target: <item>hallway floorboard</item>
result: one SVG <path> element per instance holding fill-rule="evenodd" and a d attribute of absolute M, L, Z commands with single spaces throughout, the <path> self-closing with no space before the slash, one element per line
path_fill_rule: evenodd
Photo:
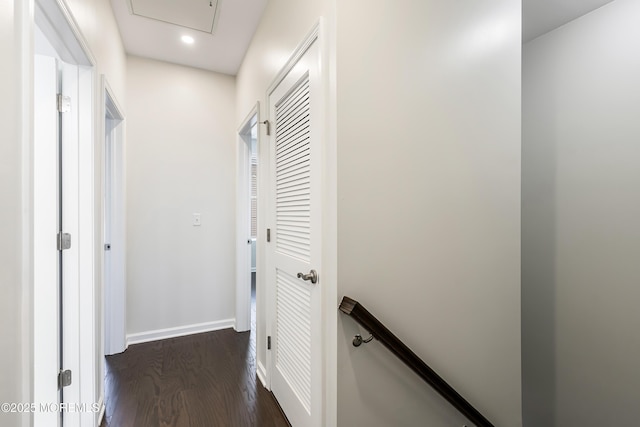
<path fill-rule="evenodd" d="M 256 377 L 255 364 L 255 343 L 254 332 L 237 333 L 232 328 L 209 333 L 205 333 L 130 346 L 124 353 L 106 357 L 107 368 L 105 384 L 106 412 L 101 427 L 286 427 L 287 423 L 271 393 L 264 389 Z"/>

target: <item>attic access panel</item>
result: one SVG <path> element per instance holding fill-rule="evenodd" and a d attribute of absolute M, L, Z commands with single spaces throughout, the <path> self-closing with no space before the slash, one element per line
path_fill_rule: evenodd
<path fill-rule="evenodd" d="M 128 0 L 130 8 L 132 14 L 207 33 L 213 33 L 218 6 L 218 0 Z"/>

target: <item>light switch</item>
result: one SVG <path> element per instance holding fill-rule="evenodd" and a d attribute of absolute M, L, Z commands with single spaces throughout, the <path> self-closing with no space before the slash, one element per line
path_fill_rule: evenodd
<path fill-rule="evenodd" d="M 201 214 L 199 213 L 194 213 L 193 216 L 193 226 L 200 226 L 201 224 Z"/>

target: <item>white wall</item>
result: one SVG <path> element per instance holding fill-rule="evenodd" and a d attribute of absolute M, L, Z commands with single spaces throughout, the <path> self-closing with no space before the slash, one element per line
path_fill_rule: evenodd
<path fill-rule="evenodd" d="M 497 426 L 521 426 L 520 377 L 520 179 L 521 3 L 517 0 L 499 0 L 490 2 L 425 0 L 400 2 L 354 0 L 337 4 L 338 166 L 338 293 L 359 300 Z M 351 345 L 352 336 L 359 331 L 352 320 L 341 315 L 338 330 L 338 425 L 397 426 L 449 426 L 466 424 L 458 413 L 377 342 L 356 348 Z"/>
<path fill-rule="evenodd" d="M 235 191 L 235 79 L 231 76 L 129 56 L 127 63 L 127 251 L 127 334 L 135 340 L 150 338 L 154 331 L 192 326 L 206 323 L 210 327 L 221 326 L 230 327 L 235 314 Z M 201 213 L 202 226 L 192 226 L 192 213 Z"/>
<path fill-rule="evenodd" d="M 96 58 L 98 78 L 100 74 L 105 74 L 120 104 L 126 109 L 125 105 L 126 57 L 116 22 L 111 7 L 110 0 L 65 0 L 83 34 Z M 103 137 L 104 129 L 96 131 Z M 96 94 L 101 89 L 98 83 Z"/>
<path fill-rule="evenodd" d="M 320 15 L 337 24 L 337 76 L 328 75 L 329 94 L 337 99 L 338 191 L 338 292 L 362 300 L 498 425 L 520 425 L 520 88 L 520 2 L 504 0 L 481 6 L 469 1 L 462 9 L 439 2 L 407 2 L 400 7 L 382 2 L 296 2 L 280 0 L 270 2 L 237 79 L 237 124 L 244 118 L 258 99 L 265 106 L 265 91 L 279 68 Z M 327 382 L 338 381 L 337 425 L 416 425 L 416 420 L 436 426 L 463 421 L 461 417 L 377 343 L 355 350 L 350 343 L 356 328 L 351 320 L 342 318 L 337 338 L 339 375 Z M 258 346 L 258 361 L 264 363 L 265 348 Z M 330 29 L 328 61 L 334 58 Z M 259 246 L 258 275 L 263 261 Z M 265 334 L 258 330 L 258 343 Z"/>
<path fill-rule="evenodd" d="M 638 334 L 640 318 L 636 303 L 640 300 L 638 252 L 640 248 L 640 202 L 638 190 L 640 179 L 640 81 L 640 63 L 638 53 L 640 49 L 640 3 L 634 0 L 617 0 L 600 9 L 525 45 L 523 71 L 523 372 L 524 418 L 526 426 L 569 426 L 636 425 L 640 414 L 636 399 L 640 385 L 640 339 Z"/>

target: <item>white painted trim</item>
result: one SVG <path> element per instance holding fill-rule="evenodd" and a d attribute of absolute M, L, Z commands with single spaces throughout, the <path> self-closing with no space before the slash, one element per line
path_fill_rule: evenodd
<path fill-rule="evenodd" d="M 96 266 L 94 249 L 98 241 L 95 234 L 95 225 L 99 222 L 95 210 L 95 175 L 94 92 L 94 67 L 79 66 L 78 75 L 80 89 L 79 128 L 80 139 L 85 143 L 79 143 L 78 152 L 79 181 L 78 185 L 79 197 L 79 230 L 78 243 L 80 248 L 79 261 L 79 285 L 80 373 L 80 402 L 88 404 L 96 403 L 97 391 L 96 385 L 98 365 L 98 351 L 96 331 L 96 294 L 98 293 L 96 277 Z M 95 414 L 88 412 L 80 414 L 81 426 L 95 421 Z M 91 286 L 82 286 L 82 284 L 91 284 Z"/>
<path fill-rule="evenodd" d="M 108 80 L 104 74 L 101 74 L 101 81 L 103 92 L 109 95 L 104 101 L 108 112 L 115 118 L 119 118 L 121 120 L 125 119 L 124 111 L 115 94 Z"/>
<path fill-rule="evenodd" d="M 268 100 L 270 96 L 292 69 L 313 43 L 318 39 L 320 31 L 321 21 L 320 19 L 304 38 L 302 42 L 298 45 L 291 55 L 289 59 L 276 76 L 270 85 L 267 91 L 267 95 L 266 99 Z M 268 110 L 267 115 L 268 117 Z"/>
<path fill-rule="evenodd" d="M 234 327 L 235 319 L 225 319 L 223 320 L 183 326 L 149 331 L 132 334 L 127 335 L 127 345 L 131 345 L 177 337 L 231 328 Z"/>
<path fill-rule="evenodd" d="M 322 173 L 323 233 L 322 261 L 323 265 L 323 324 L 324 374 L 323 425 L 327 427 L 337 427 L 338 368 L 337 364 L 338 310 L 339 297 L 337 288 L 338 272 L 338 232 L 337 209 L 338 205 L 337 190 L 337 106 L 336 63 L 335 1 L 332 3 L 331 19 L 321 19 L 319 39 L 321 50 L 321 71 L 325 87 L 325 124 L 326 128 L 322 167 Z"/>
<path fill-rule="evenodd" d="M 260 121 L 260 106 L 258 101 L 238 128 L 236 158 L 236 284 L 236 324 L 234 328 L 240 332 L 251 330 L 251 246 L 246 241 L 251 238 L 251 231 L 250 226 L 251 222 L 250 211 L 250 183 L 249 179 L 250 169 L 250 142 L 245 139 L 251 132 L 251 128 Z M 258 131 L 257 140 L 257 146 L 259 146 L 260 136 Z"/>
<path fill-rule="evenodd" d="M 258 206 L 256 256 L 256 346 L 256 361 L 262 365 L 263 376 L 265 389 L 271 390 L 271 377 L 269 367 L 271 363 L 271 351 L 267 349 L 267 338 L 271 330 L 267 283 L 266 270 L 268 254 L 266 236 L 267 228 L 271 226 L 269 193 L 270 189 L 269 180 L 271 164 L 270 166 L 268 143 L 270 138 L 266 135 L 266 126 L 260 125 L 258 129 L 259 141 L 257 145 L 258 167 Z"/>
<path fill-rule="evenodd" d="M 254 122 L 253 117 L 257 115 L 256 122 L 259 122 L 260 108 L 260 104 L 258 100 L 251 110 L 245 117 L 237 129 L 237 133 L 240 134 L 244 133 L 250 130 Z"/>
<path fill-rule="evenodd" d="M 98 403 L 99 409 L 100 407 L 97 417 L 97 424 L 95 425 L 99 426 L 101 425 L 105 415 L 106 409 L 106 407 L 104 401 L 104 396 L 100 396 L 100 397 L 97 403 Z"/>
<path fill-rule="evenodd" d="M 264 365 L 259 361 L 258 360 L 257 365 L 256 374 L 261 383 L 262 383 L 263 387 L 268 388 L 267 385 L 267 371 Z"/>
<path fill-rule="evenodd" d="M 64 61 L 80 65 L 94 67 L 97 62 L 88 44 L 67 4 L 67 0 L 35 0 L 36 4 L 47 17 L 55 30 L 61 31 L 56 36 L 62 42 L 55 46 L 59 51 Z M 59 25 L 65 23 L 64 28 Z M 66 54 L 70 54 L 70 57 L 65 57 Z M 51 34 L 46 35 L 51 38 Z"/>

